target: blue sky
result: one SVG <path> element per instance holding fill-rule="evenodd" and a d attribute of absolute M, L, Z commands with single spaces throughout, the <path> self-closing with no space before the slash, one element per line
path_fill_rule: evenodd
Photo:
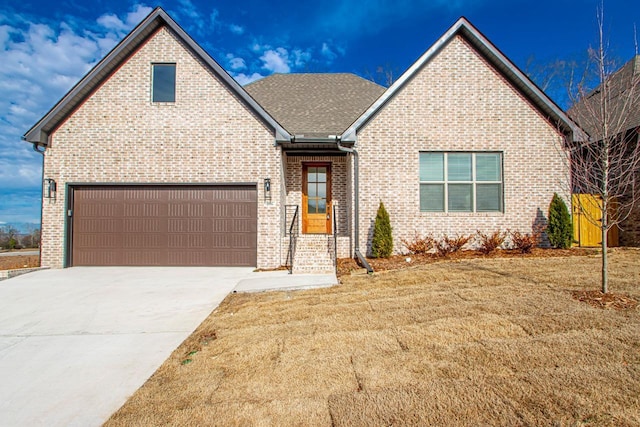
<path fill-rule="evenodd" d="M 397 76 L 405 70 L 461 16 L 465 16 L 518 66 L 526 71 L 557 60 L 567 61 L 583 58 L 588 47 L 597 44 L 596 9 L 601 0 L 390 0 L 330 0 L 309 2 L 302 0 L 245 0 L 241 2 L 192 0 L 168 0 L 155 3 L 115 0 L 78 1 L 0 0 L 0 223 L 39 222 L 42 157 L 20 138 L 34 124 L 98 61 L 155 6 L 161 6 L 216 60 L 242 84 L 276 72 L 350 72 L 373 79 L 379 66 L 391 70 Z M 611 0 L 605 2 L 605 26 L 610 52 L 622 61 L 630 59 L 635 52 L 634 25 L 640 27 L 640 7 L 636 0 Z M 548 87 L 548 93 L 565 107 L 565 92 L 559 84 Z"/>

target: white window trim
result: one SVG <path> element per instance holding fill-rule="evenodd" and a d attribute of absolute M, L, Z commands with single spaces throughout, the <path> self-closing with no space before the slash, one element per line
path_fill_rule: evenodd
<path fill-rule="evenodd" d="M 504 197 L 504 152 L 491 150 L 483 151 L 455 151 L 433 150 L 420 150 L 419 153 L 443 153 L 443 171 L 444 181 L 423 181 L 419 180 L 419 186 L 423 184 L 438 184 L 443 185 L 444 199 L 443 201 L 444 205 L 442 211 L 432 211 L 419 209 L 421 213 L 432 213 L 436 214 L 441 213 L 464 214 L 496 214 L 505 212 Z M 476 154 L 498 154 L 500 163 L 500 181 L 478 181 L 476 178 Z M 448 181 L 448 160 L 449 154 L 471 154 L 471 173 L 472 181 Z M 448 198 L 449 194 L 448 187 L 449 184 L 462 184 L 471 185 L 472 189 L 472 211 L 450 211 Z M 477 211 L 477 184 L 496 184 L 500 185 L 500 189 L 499 210 L 485 211 Z M 418 206 L 420 206 L 420 194 L 419 197 Z"/>

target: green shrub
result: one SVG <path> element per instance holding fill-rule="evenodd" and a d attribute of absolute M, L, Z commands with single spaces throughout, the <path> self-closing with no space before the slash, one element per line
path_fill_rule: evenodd
<path fill-rule="evenodd" d="M 371 253 L 373 258 L 386 258 L 390 256 L 393 250 L 393 245 L 392 230 L 389 215 L 381 201 L 378 209 L 374 225 Z"/>
<path fill-rule="evenodd" d="M 572 242 L 573 234 L 571 218 L 567 206 L 561 197 L 555 192 L 553 198 L 549 207 L 547 233 L 550 242 L 553 247 L 558 248 L 565 249 L 570 247 Z"/>

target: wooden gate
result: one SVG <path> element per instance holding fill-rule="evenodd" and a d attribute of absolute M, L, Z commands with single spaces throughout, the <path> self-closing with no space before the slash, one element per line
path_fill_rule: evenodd
<path fill-rule="evenodd" d="M 600 222 L 602 217 L 602 200 L 600 196 L 592 194 L 572 194 L 572 210 L 574 245 L 582 247 L 599 247 L 601 244 L 601 229 L 595 223 Z M 608 247 L 618 246 L 618 228 L 614 226 L 608 231 Z M 611 218 L 615 213 L 615 205 L 609 206 L 609 214 Z"/>

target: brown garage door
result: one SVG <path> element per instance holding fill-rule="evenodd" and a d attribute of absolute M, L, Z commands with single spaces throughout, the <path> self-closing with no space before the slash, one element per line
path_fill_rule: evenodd
<path fill-rule="evenodd" d="M 84 266 L 134 265 L 139 266 L 165 265 L 170 266 L 255 266 L 257 255 L 257 192 L 255 186 L 222 185 L 218 186 L 76 186 L 71 189 L 72 218 L 70 222 L 71 246 L 69 265 Z"/>

